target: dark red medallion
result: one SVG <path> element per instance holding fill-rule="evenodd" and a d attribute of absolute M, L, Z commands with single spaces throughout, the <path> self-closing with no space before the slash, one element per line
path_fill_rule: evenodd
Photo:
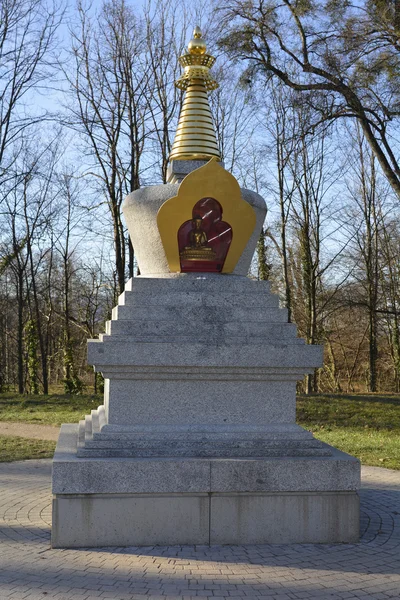
<path fill-rule="evenodd" d="M 178 242 L 180 257 L 181 272 L 221 272 L 232 240 L 232 227 L 222 220 L 222 206 L 213 198 L 203 198 L 194 205 L 192 212 L 192 219 L 183 223 L 178 231 Z"/>

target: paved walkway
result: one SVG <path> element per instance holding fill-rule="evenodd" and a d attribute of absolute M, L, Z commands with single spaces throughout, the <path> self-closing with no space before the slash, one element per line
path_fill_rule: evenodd
<path fill-rule="evenodd" d="M 51 460 L 2 463 L 0 469 L 0 566 L 0 600 L 92 600 L 187 599 L 193 597 L 265 599 L 287 600 L 292 599 L 344 600 L 358 599 L 378 600 L 390 598 L 400 599 L 400 472 L 371 467 L 363 468 L 362 511 L 362 541 L 356 545 L 284 545 L 196 547 L 158 547 L 85 550 L 51 550 L 50 545 L 51 499 L 50 490 Z"/>
<path fill-rule="evenodd" d="M 41 425 L 22 423 L 1 421 L 0 424 L 0 435 L 16 436 L 35 439 L 54 441 L 58 440 L 60 428 L 59 426 Z"/>

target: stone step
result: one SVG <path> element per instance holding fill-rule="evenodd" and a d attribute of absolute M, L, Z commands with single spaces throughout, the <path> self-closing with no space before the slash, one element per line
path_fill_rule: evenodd
<path fill-rule="evenodd" d="M 92 425 L 93 421 L 92 420 L 92 415 L 86 415 L 85 418 L 84 422 L 85 424 L 85 439 L 89 439 L 91 438 L 93 434 Z"/>
<path fill-rule="evenodd" d="M 268 307 L 222 306 L 198 306 L 194 305 L 190 306 L 181 305 L 177 306 L 164 306 L 155 304 L 146 306 L 134 306 L 118 305 L 112 309 L 112 320 L 134 320 L 139 319 L 156 320 L 191 321 L 200 320 L 212 323 L 218 320 L 224 322 L 245 320 L 250 321 L 273 323 L 287 323 L 288 316 L 287 309 Z"/>
<path fill-rule="evenodd" d="M 95 433 L 100 431 L 101 429 L 106 423 L 105 408 L 103 404 L 96 409 L 91 411 L 91 417 L 92 423 L 91 427 L 93 436 Z"/>
<path fill-rule="evenodd" d="M 108 429 L 105 420 L 105 407 L 102 405 L 79 423 L 77 457 L 121 457 L 150 458 L 158 457 L 162 458 L 179 457 L 201 458 L 212 457 L 224 458 L 241 457 L 330 456 L 331 452 L 328 446 L 313 437 L 311 433 L 296 425 L 281 425 L 273 427 L 261 433 L 254 431 L 220 431 L 217 426 L 215 430 L 189 430 L 176 432 L 151 430 L 125 432 Z"/>
<path fill-rule="evenodd" d="M 165 445 L 153 448 L 123 448 L 119 449 L 78 447 L 77 452 L 77 457 L 120 458 L 172 458 L 176 457 L 197 458 L 226 458 L 267 457 L 314 457 L 331 456 L 331 452 L 326 448 L 293 448 L 287 447 L 275 448 L 271 448 L 263 446 L 242 446 L 239 442 L 236 446 L 222 447 L 202 447 L 199 445 L 190 443 L 186 444 L 181 444 L 175 448 L 171 448 Z"/>
<path fill-rule="evenodd" d="M 248 307 L 246 308 L 258 307 L 266 309 L 271 308 L 278 308 L 279 304 L 278 296 L 268 293 L 255 294 L 251 293 L 219 292 L 206 292 L 202 293 L 194 291 L 180 291 L 164 292 L 155 290 L 154 293 L 144 293 L 140 291 L 124 292 L 119 296 L 118 304 L 122 306 L 133 306 L 137 307 L 158 306 L 165 306 L 178 307 L 182 306 L 211 307 Z"/>
<path fill-rule="evenodd" d="M 219 292 L 229 291 L 237 293 L 268 293 L 270 289 L 270 283 L 267 281 L 260 281 L 245 277 L 226 274 L 202 274 L 194 273 L 192 274 L 172 274 L 168 276 L 142 277 L 141 276 L 130 279 L 125 286 L 125 291 L 136 291 L 156 293 L 169 293 L 174 291 Z"/>
<path fill-rule="evenodd" d="M 151 435 L 146 437 L 138 436 L 127 438 L 122 438 L 115 436 L 111 439 L 108 435 L 106 439 L 102 439 L 102 433 L 97 433 L 96 439 L 88 438 L 85 442 L 85 448 L 120 449 L 151 449 L 162 448 L 167 445 L 169 449 L 174 449 L 185 445 L 212 446 L 222 448 L 238 447 L 245 448 L 250 448 L 256 446 L 260 448 L 271 449 L 287 448 L 294 449 L 302 449 L 323 448 L 323 444 L 315 438 L 298 440 L 284 438 L 272 440 L 252 435 L 246 437 L 238 436 L 234 438 L 231 436 L 224 437 L 219 435 L 213 435 L 207 434 L 203 435 L 177 436 L 169 436 L 165 438 L 162 436 Z"/>
<path fill-rule="evenodd" d="M 99 435 L 103 426 L 107 424 L 104 405 L 100 405 L 97 409 L 91 410 L 90 416 L 86 414 L 84 419 L 79 421 L 78 430 L 78 446 L 83 447 L 88 440 L 93 440 L 94 436 Z"/>
<path fill-rule="evenodd" d="M 297 330 L 296 326 L 292 323 L 278 324 L 250 322 L 232 322 L 222 323 L 218 321 L 215 323 L 208 323 L 198 319 L 191 322 L 184 322 L 141 320 L 110 321 L 106 323 L 106 334 L 114 336 L 167 336 L 186 336 L 192 340 L 200 338 L 208 340 L 208 336 L 225 338 L 225 336 L 264 336 L 271 340 L 274 339 L 278 340 L 296 338 Z"/>
<path fill-rule="evenodd" d="M 322 443 L 313 436 L 312 432 L 294 423 L 277 423 L 266 425 L 243 424 L 239 425 L 225 424 L 206 424 L 166 425 L 154 424 L 142 425 L 111 424 L 107 423 L 102 427 L 101 431 L 95 432 L 92 439 L 106 441 L 120 440 L 133 441 L 140 439 L 153 440 L 162 440 L 165 444 L 170 440 L 197 440 L 214 442 L 218 440 L 252 440 L 256 439 L 271 442 L 298 444 L 304 441 L 312 441 L 321 445 Z"/>
<path fill-rule="evenodd" d="M 238 334 L 226 334 L 222 335 L 217 331 L 207 334 L 200 333 L 195 337 L 185 334 L 180 335 L 176 334 L 159 334 L 155 333 L 151 334 L 140 333 L 128 335 L 124 334 L 116 335 L 99 334 L 99 340 L 105 343 L 121 341 L 130 343 L 163 344 L 199 344 L 207 346 L 218 346 L 220 343 L 226 346 L 241 345 L 265 346 L 266 344 L 277 347 L 285 347 L 295 345 L 305 345 L 305 340 L 301 338 L 293 337 L 270 338 L 264 335 Z"/>
<path fill-rule="evenodd" d="M 274 340 L 271 344 L 265 337 L 247 339 L 237 337 L 232 339 L 227 337 L 222 344 L 210 339 L 202 342 L 185 338 L 177 341 L 170 338 L 151 338 L 145 342 L 138 341 L 133 338 L 102 336 L 100 340 L 89 340 L 87 345 L 88 353 L 88 363 L 93 364 L 108 378 L 113 378 L 112 373 L 118 373 L 120 368 L 128 375 L 130 369 L 152 368 L 156 371 L 157 366 L 168 369 L 176 369 L 175 373 L 184 368 L 196 368 L 201 371 L 215 368 L 224 369 L 258 369 L 264 381 L 270 380 L 270 376 L 280 375 L 279 380 L 293 381 L 294 376 L 298 381 L 306 373 L 310 373 L 322 363 L 322 346 L 307 345 L 299 338 L 280 343 Z M 230 370 L 230 377 L 234 372 Z"/>
<path fill-rule="evenodd" d="M 78 447 L 84 447 L 86 438 L 85 437 L 85 432 L 86 434 L 85 427 L 86 419 L 82 420 L 80 420 L 78 426 L 78 439 L 77 441 Z"/>

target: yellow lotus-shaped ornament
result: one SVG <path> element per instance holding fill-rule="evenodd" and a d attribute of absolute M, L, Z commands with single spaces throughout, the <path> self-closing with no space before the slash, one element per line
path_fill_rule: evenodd
<path fill-rule="evenodd" d="M 242 197 L 239 185 L 234 176 L 218 164 L 217 159 L 211 159 L 208 163 L 186 176 L 180 185 L 177 196 L 166 201 L 158 211 L 157 223 L 169 267 L 170 272 L 214 270 L 224 273 L 233 272 L 254 230 L 256 223 L 256 212 Z M 196 214 L 199 206 L 207 207 L 207 201 L 210 206 L 218 206 L 219 213 L 207 231 L 202 229 L 201 222 L 207 223 L 207 214 Z M 217 258 L 223 243 L 225 250 L 224 258 Z M 187 243 L 182 245 L 182 235 L 186 236 Z M 181 265 L 190 265 L 186 269 Z M 215 268 L 209 267 L 213 262 Z M 216 243 L 216 235 L 220 238 Z M 225 242 L 229 237 L 229 243 Z"/>

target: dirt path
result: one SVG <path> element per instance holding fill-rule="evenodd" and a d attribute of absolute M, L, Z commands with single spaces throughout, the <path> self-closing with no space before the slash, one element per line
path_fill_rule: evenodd
<path fill-rule="evenodd" d="M 18 436 L 20 437 L 44 440 L 57 441 L 59 434 L 59 427 L 57 426 L 42 425 L 8 422 L 0 422 L 0 435 Z"/>

